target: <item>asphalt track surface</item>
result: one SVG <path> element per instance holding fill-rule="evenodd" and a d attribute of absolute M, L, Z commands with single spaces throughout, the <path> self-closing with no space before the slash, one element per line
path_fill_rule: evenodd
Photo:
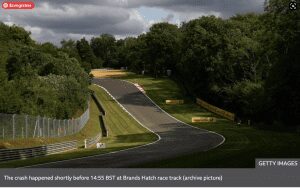
<path fill-rule="evenodd" d="M 137 120 L 144 126 L 158 135 L 159 139 L 156 141 L 147 145 L 117 152 L 82 158 L 55 162 L 33 166 L 31 167 L 54 168 L 105 168 L 124 167 L 137 166 L 144 163 L 157 161 L 191 153 L 205 151 L 215 148 L 224 142 L 224 137 L 216 133 L 205 130 L 192 127 L 172 117 L 161 109 L 145 95 L 135 86 L 131 83 L 115 79 L 104 78 L 106 79 L 94 79 L 93 83 L 98 85 L 104 88 Z"/>

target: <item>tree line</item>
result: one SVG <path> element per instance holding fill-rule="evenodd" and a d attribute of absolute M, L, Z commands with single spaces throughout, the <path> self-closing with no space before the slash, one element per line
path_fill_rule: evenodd
<path fill-rule="evenodd" d="M 117 40 L 113 35 L 103 34 L 90 40 L 83 38 L 77 41 L 71 40 L 63 40 L 59 48 L 50 43 L 38 44 L 31 40 L 28 33 L 17 27 L 10 27 L 10 30 L 17 30 L 7 32 L 13 42 L 7 43 L 18 49 L 5 53 L 2 65 L 7 65 L 0 74 L 6 84 L 1 83 L 1 92 L 5 91 L 7 97 L 1 97 L 0 111 L 14 112 L 18 109 L 23 112 L 27 112 L 31 110 L 35 112 L 48 108 L 47 113 L 59 116 L 68 116 L 73 113 L 75 108 L 82 107 L 86 98 L 88 75 L 91 69 L 105 67 L 117 68 L 126 67 L 130 70 L 139 74 L 143 72 L 156 78 L 166 76 L 167 69 L 172 71 L 171 78 L 184 88 L 188 96 L 199 97 L 215 105 L 236 113 L 238 117 L 245 120 L 249 119 L 271 125 L 283 124 L 288 125 L 299 125 L 300 115 L 300 92 L 299 33 L 299 11 L 289 10 L 289 0 L 270 0 L 265 2 L 265 12 L 261 14 L 252 13 L 234 16 L 228 19 L 223 19 L 212 16 L 206 16 L 183 23 L 179 26 L 168 23 L 158 23 L 153 25 L 148 32 L 135 37 L 129 37 Z M 65 112 L 59 104 L 70 105 L 71 112 Z M 24 108 L 19 108 L 22 103 L 28 99 Z M 21 94 L 14 92 L 16 88 L 20 88 Z M 9 105 L 4 105 L 8 101 L 14 101 Z M 6 100 L 10 97 L 19 100 Z M 0 31 L 0 40 L 4 39 Z M 63 91 L 58 95 L 55 91 Z M 47 101 L 47 97 L 55 99 Z M 2 24 L 1 27 L 9 27 Z M 57 100 L 61 102 L 52 102 Z"/>
<path fill-rule="evenodd" d="M 147 74 L 157 77 L 165 76 L 167 70 L 172 70 L 172 78 L 181 85 L 190 96 L 203 98 L 213 104 L 234 112 L 241 119 L 248 119 L 269 124 L 276 124 L 299 125 L 300 111 L 300 101 L 299 88 L 300 84 L 299 41 L 299 11 L 289 10 L 289 0 L 271 0 L 265 2 L 265 12 L 261 14 L 252 13 L 234 16 L 228 19 L 223 19 L 212 16 L 203 17 L 183 23 L 179 27 L 169 23 L 162 23 L 154 24 L 147 33 L 138 36 L 117 40 L 112 35 L 106 34 L 92 38 L 89 42 L 84 38 L 78 41 L 62 41 L 62 49 L 80 61 L 88 72 L 90 68 L 109 67 L 115 68 L 126 67 L 139 74 L 143 71 Z"/>
<path fill-rule="evenodd" d="M 70 118 L 86 109 L 89 95 L 88 84 L 89 86 L 89 77 L 88 73 L 84 71 L 77 59 L 69 56 L 70 55 L 56 47 L 51 43 L 39 44 L 34 41 L 30 38 L 30 33 L 20 27 L 14 26 L 10 26 L 0 23 L 0 113 L 11 113 L 35 115 L 58 118 Z"/>

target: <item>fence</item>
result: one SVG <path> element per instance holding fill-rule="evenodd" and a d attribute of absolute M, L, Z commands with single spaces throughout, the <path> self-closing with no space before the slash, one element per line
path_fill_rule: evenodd
<path fill-rule="evenodd" d="M 84 127 L 87 122 L 89 118 L 89 106 L 86 111 L 78 118 L 74 119 L 68 119 L 62 120 L 56 119 L 37 116 L 38 117 L 26 115 L 10 114 L 0 114 L 0 140 L 13 140 L 17 139 L 38 138 L 47 138 L 60 137 L 64 136 L 71 135 L 80 131 Z"/>
<path fill-rule="evenodd" d="M 11 160 L 15 160 L 26 159 L 31 158 L 44 156 L 57 153 L 65 152 L 70 150 L 77 149 L 77 141 L 67 141 L 69 142 L 64 142 L 60 143 L 41 146 L 31 148 L 15 149 L 1 149 L 0 152 L 0 162 L 3 162 Z"/>
<path fill-rule="evenodd" d="M 208 110 L 219 115 L 232 121 L 236 120 L 235 119 L 235 114 L 224 110 L 210 104 L 206 102 L 205 101 L 198 98 L 196 100 L 199 105 Z"/>
<path fill-rule="evenodd" d="M 87 148 L 91 147 L 100 141 L 101 137 L 102 137 L 101 133 L 96 136 L 92 138 L 86 139 L 84 140 L 85 144 L 85 148 Z"/>

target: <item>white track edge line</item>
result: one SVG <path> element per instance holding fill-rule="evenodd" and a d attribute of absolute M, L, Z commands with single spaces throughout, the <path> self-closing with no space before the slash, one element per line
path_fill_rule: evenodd
<path fill-rule="evenodd" d="M 147 145 L 142 145 L 126 149 L 117 151 L 110 152 L 98 155 L 89 156 L 72 159 L 68 159 L 64 160 L 51 162 L 34 165 L 19 167 L 22 168 L 31 167 L 44 165 L 48 164 L 61 163 L 59 162 L 70 161 L 75 160 L 88 158 L 101 156 L 120 152 L 138 148 L 143 147 L 154 144 L 159 141 L 161 140 L 161 136 L 156 133 L 152 131 L 152 130 L 145 126 L 140 122 L 130 113 L 108 92 L 105 88 L 96 84 L 92 84 L 95 85 L 101 88 L 111 97 L 120 105 L 122 109 L 130 115 L 140 124 L 151 132 L 157 135 L 159 139 L 151 143 L 145 144 Z M 148 96 L 144 93 L 140 91 L 145 96 L 157 107 L 165 113 L 170 117 L 182 123 L 187 126 L 194 128 L 194 129 L 205 130 L 209 132 L 220 136 L 224 140 L 217 145 L 207 150 L 203 150 L 206 151 L 207 151 L 218 147 L 224 143 L 226 139 L 224 136 L 216 132 L 207 130 L 205 129 L 196 127 L 188 124 L 180 120 L 179 120 L 170 114 L 168 113 L 160 107 Z M 127 82 L 135 86 L 136 87 L 132 82 L 126 80 L 122 80 L 122 81 Z"/>
<path fill-rule="evenodd" d="M 123 105 L 118 102 L 108 91 L 108 90 L 101 86 L 96 84 L 92 84 L 103 89 L 116 103 L 127 113 L 136 121 L 143 127 L 145 128 L 156 135 L 159 138 L 153 142 L 146 144 L 133 147 L 121 150 L 115 151 L 110 152 L 97 155 L 88 156 L 76 158 L 70 159 L 61 160 L 57 161 L 49 162 L 38 164 L 26 166 L 20 167 L 15 168 L 17 169 L 22 168 L 26 168 L 42 166 L 43 165 L 59 163 L 69 161 L 84 159 L 95 157 L 103 156 L 105 155 L 117 153 L 122 152 L 139 148 L 147 146 L 152 145 L 160 141 L 161 139 L 160 135 L 156 133 L 144 125 L 138 120 L 129 112 L 125 109 Z"/>
<path fill-rule="evenodd" d="M 225 142 L 226 138 L 222 135 L 216 132 L 207 130 L 205 129 L 196 127 L 188 124 L 176 118 L 164 110 L 159 106 L 145 93 L 141 92 L 145 96 L 157 107 L 165 113 L 170 117 L 179 122 L 183 123 L 183 124 L 196 129 L 208 131 L 210 133 L 211 133 L 215 134 L 223 138 L 222 142 L 221 142 L 215 146 L 207 150 L 204 151 L 206 151 L 216 148 L 223 144 Z M 134 83 L 130 81 L 126 80 L 121 80 L 127 82 L 134 85 Z"/>
<path fill-rule="evenodd" d="M 145 128 L 156 135 L 158 138 L 157 142 L 158 141 L 162 139 L 161 138 L 160 135 L 155 132 L 146 126 L 142 123 L 134 116 L 121 104 L 117 101 L 117 99 L 108 92 L 108 90 L 103 87 L 99 85 L 93 84 L 96 86 L 102 88 L 112 99 L 113 97 L 114 102 L 115 100 L 119 106 L 127 113 L 136 121 L 143 127 Z"/>

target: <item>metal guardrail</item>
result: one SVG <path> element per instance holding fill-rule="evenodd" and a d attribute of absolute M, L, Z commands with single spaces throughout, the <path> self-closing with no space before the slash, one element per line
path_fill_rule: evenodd
<path fill-rule="evenodd" d="M 100 114 L 99 119 L 101 128 L 102 136 L 104 137 L 108 137 L 108 132 L 109 132 L 107 128 L 104 120 L 104 116 L 101 116 Z"/>
<path fill-rule="evenodd" d="M 94 137 L 89 139 L 85 139 L 84 144 L 85 142 L 85 148 L 87 148 L 91 147 L 99 142 L 102 136 L 100 132 L 98 135 Z"/>
<path fill-rule="evenodd" d="M 102 137 L 108 137 L 108 130 L 105 123 L 104 119 L 105 115 L 105 111 L 103 106 L 101 102 L 96 95 L 94 91 L 91 91 L 91 94 L 92 98 L 95 102 L 101 114 L 99 116 L 99 120 L 101 128 L 102 133 Z"/>
<path fill-rule="evenodd" d="M 105 111 L 103 106 L 101 102 L 95 94 L 95 93 L 96 92 L 92 91 L 91 95 L 97 106 L 102 116 L 105 116 Z"/>
<path fill-rule="evenodd" d="M 66 142 L 65 142 L 53 144 L 41 146 L 29 148 L 15 149 L 0 149 L 0 162 L 3 162 L 13 160 L 27 159 L 31 158 L 44 156 L 68 151 L 72 150 L 77 149 L 77 141 L 68 141 Z"/>
<path fill-rule="evenodd" d="M 207 102 L 199 98 L 196 98 L 196 103 L 200 105 L 202 107 L 208 110 L 209 111 L 210 111 L 223 117 L 232 121 L 235 121 L 235 116 L 236 118 L 235 114 L 222 109 L 210 104 Z"/>

